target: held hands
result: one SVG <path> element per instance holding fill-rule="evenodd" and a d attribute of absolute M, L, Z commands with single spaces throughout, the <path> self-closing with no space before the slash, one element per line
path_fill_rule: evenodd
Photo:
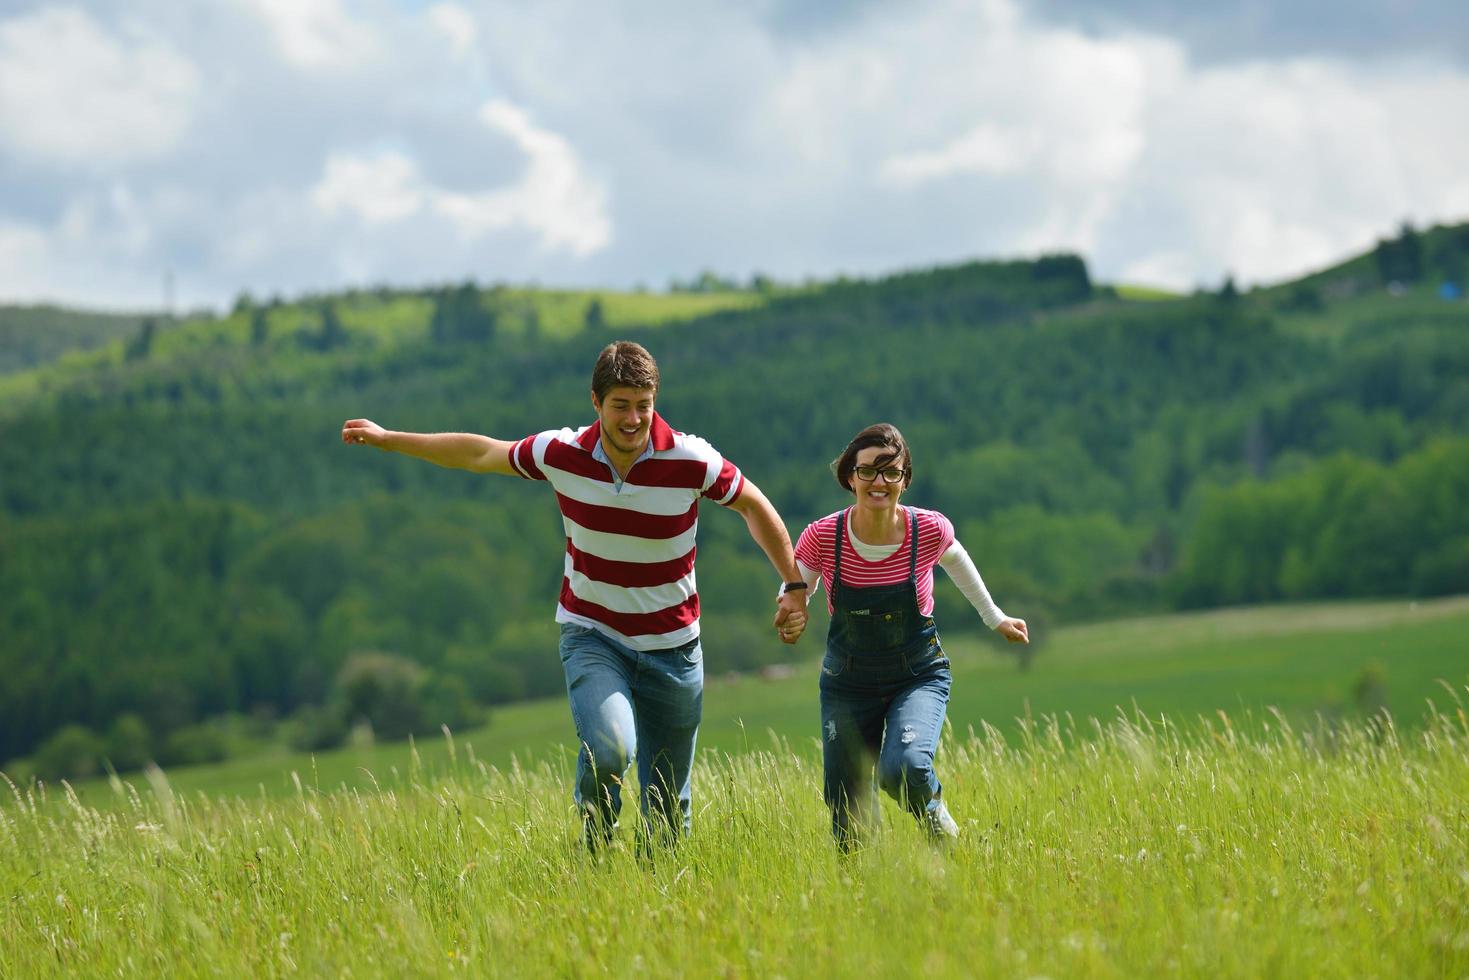
<path fill-rule="evenodd" d="M 374 422 L 366 419 L 355 419 L 345 422 L 342 431 L 342 439 L 345 444 L 362 444 L 376 446 L 381 446 L 386 434 L 385 430 Z"/>
<path fill-rule="evenodd" d="M 1029 643 L 1027 623 L 1023 620 L 1010 618 L 1003 621 L 995 627 L 995 631 L 1011 643 Z"/>
<path fill-rule="evenodd" d="M 773 621 L 783 643 L 795 644 L 807 626 L 806 602 L 807 590 L 800 589 L 783 593 L 777 600 L 778 611 Z"/>

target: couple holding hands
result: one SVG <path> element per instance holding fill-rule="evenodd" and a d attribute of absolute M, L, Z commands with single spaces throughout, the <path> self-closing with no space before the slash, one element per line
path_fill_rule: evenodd
<path fill-rule="evenodd" d="M 443 466 L 551 482 L 567 530 L 564 572 L 556 614 L 568 694 L 580 748 L 574 796 L 583 816 L 586 843 L 594 852 L 610 841 L 621 806 L 622 777 L 635 757 L 645 825 L 672 840 L 690 829 L 692 760 L 702 707 L 703 670 L 694 569 L 698 503 L 706 497 L 738 513 L 783 580 L 774 624 L 784 642 L 794 644 L 806 627 L 806 597 L 824 585 L 831 617 L 820 681 L 824 790 L 838 847 L 850 850 L 876 818 L 876 783 L 906 807 L 936 841 L 958 836 L 932 766 L 952 682 L 933 616 L 934 566 L 942 566 L 988 625 L 1012 642 L 1029 642 L 1025 622 L 1001 613 L 944 515 L 898 503 L 913 479 L 913 458 L 896 427 L 871 425 L 854 437 L 831 467 L 852 504 L 807 526 L 793 548 L 780 516 L 758 488 L 706 441 L 670 428 L 654 409 L 660 379 L 654 358 L 637 343 L 620 341 L 603 349 L 592 372 L 591 400 L 598 419 L 587 427 L 544 431 L 513 442 L 468 433 L 395 433 L 362 418 L 344 423 L 342 441 L 410 455 Z"/>

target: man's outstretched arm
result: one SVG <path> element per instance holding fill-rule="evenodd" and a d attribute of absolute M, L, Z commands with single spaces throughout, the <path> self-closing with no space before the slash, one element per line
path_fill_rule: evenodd
<path fill-rule="evenodd" d="M 342 430 L 342 440 L 349 445 L 366 445 L 419 458 L 443 467 L 463 469 L 475 472 L 517 475 L 508 455 L 515 443 L 469 433 L 415 433 L 386 430 L 368 419 L 354 419 L 346 422 Z"/>
<path fill-rule="evenodd" d="M 755 484 L 747 478 L 738 498 L 729 506 L 744 517 L 752 537 L 760 546 L 785 582 L 801 581 L 788 532 L 775 509 Z M 805 626 L 807 591 L 803 589 L 784 593 L 780 596 L 774 624 L 780 631 L 783 642 L 794 643 Z"/>

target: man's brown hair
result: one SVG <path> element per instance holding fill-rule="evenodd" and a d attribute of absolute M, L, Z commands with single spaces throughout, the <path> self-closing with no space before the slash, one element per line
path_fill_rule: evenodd
<path fill-rule="evenodd" d="M 858 453 L 866 448 L 880 447 L 888 451 L 879 455 L 873 464 L 879 469 L 887 468 L 895 463 L 906 472 L 902 486 L 906 489 L 911 483 L 913 472 L 911 456 L 904 437 L 896 427 L 888 423 L 877 423 L 864 429 L 853 438 L 839 457 L 832 462 L 831 468 L 839 484 L 849 492 L 853 492 L 852 478 Z"/>
<path fill-rule="evenodd" d="M 639 389 L 652 389 L 656 392 L 659 385 L 659 374 L 656 362 L 650 353 L 639 344 L 629 341 L 617 341 L 606 346 L 599 355 L 595 364 L 591 383 L 592 391 L 600 404 L 612 388 L 621 386 Z"/>

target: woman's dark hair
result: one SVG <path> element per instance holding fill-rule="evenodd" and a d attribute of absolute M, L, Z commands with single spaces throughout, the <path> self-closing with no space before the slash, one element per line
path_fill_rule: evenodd
<path fill-rule="evenodd" d="M 874 465 L 881 469 L 896 462 L 905 472 L 903 484 L 904 490 L 911 484 L 913 472 L 911 455 L 904 438 L 896 427 L 888 423 L 879 423 L 866 427 L 852 439 L 844 450 L 831 464 L 831 468 L 839 484 L 849 492 L 855 492 L 851 482 L 858 452 L 876 446 L 888 450 L 876 458 Z"/>

